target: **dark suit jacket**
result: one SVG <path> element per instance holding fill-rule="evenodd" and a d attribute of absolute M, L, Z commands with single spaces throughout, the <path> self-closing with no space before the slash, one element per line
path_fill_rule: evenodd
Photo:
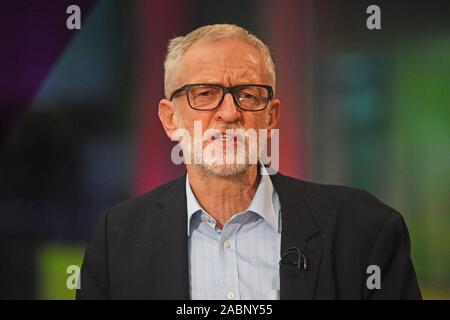
<path fill-rule="evenodd" d="M 366 192 L 346 187 L 314 184 L 278 174 L 270 177 L 280 197 L 282 221 L 281 251 L 293 246 L 300 248 L 308 259 L 309 265 L 307 270 L 299 269 L 293 265 L 280 264 L 280 299 L 420 299 L 421 295 L 410 256 L 410 244 L 408 232 L 401 215 Z M 95 228 L 92 239 L 87 247 L 81 273 L 81 289 L 77 291 L 77 299 L 189 299 L 188 248 L 185 176 L 105 211 Z M 366 283 L 368 276 L 367 269 L 368 265 L 378 265 L 381 270 L 381 289 L 368 290 Z"/>

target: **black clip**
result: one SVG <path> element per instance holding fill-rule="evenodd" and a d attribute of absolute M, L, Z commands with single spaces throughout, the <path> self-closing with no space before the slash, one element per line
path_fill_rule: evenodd
<path fill-rule="evenodd" d="M 307 270 L 308 268 L 308 261 L 306 257 L 299 248 L 295 247 L 290 247 L 283 251 L 281 257 L 280 264 L 293 265 L 297 265 L 297 268 L 300 269 Z M 288 261 L 287 256 L 294 254 L 297 256 L 297 260 L 289 260 Z"/>

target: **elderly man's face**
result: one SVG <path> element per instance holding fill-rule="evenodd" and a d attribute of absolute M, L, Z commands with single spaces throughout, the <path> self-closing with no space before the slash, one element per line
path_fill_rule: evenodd
<path fill-rule="evenodd" d="M 227 87 L 244 84 L 270 84 L 261 55 L 259 51 L 238 39 L 228 38 L 210 42 L 201 42 L 189 48 L 182 59 L 182 66 L 177 78 L 177 82 L 172 89 L 188 84 L 202 83 L 217 84 Z M 217 129 L 224 133 L 228 129 L 252 129 L 257 132 L 261 129 L 271 129 L 276 128 L 278 124 L 280 103 L 277 99 L 273 99 L 265 110 L 253 112 L 243 110 L 236 106 L 231 94 L 226 94 L 223 101 L 216 110 L 200 111 L 192 109 L 188 103 L 185 92 L 174 98 L 171 102 L 165 99 L 160 102 L 160 117 L 168 135 L 172 135 L 174 129 L 179 128 L 187 129 L 194 137 L 194 122 L 201 123 L 202 133 L 209 129 Z M 228 175 L 242 173 L 249 169 L 252 165 L 239 163 L 236 156 L 234 163 L 220 163 L 210 158 L 208 163 L 202 164 L 209 172 L 220 175 Z M 224 154 L 233 150 L 237 150 L 236 145 L 240 142 L 227 143 L 223 140 Z M 213 141 L 207 141 L 202 143 L 204 148 Z M 248 161 L 248 144 L 246 148 Z M 198 154 L 193 157 L 198 158 Z"/>

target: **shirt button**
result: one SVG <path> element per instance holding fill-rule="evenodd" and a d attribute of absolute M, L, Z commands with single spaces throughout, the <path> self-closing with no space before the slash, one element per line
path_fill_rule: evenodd
<path fill-rule="evenodd" d="M 229 240 L 225 240 L 227 241 L 224 241 L 223 246 L 225 249 L 229 249 L 231 246 L 231 242 Z"/>
<path fill-rule="evenodd" d="M 234 293 L 233 292 L 229 292 L 228 294 L 227 292 L 227 299 L 230 300 L 234 299 Z"/>

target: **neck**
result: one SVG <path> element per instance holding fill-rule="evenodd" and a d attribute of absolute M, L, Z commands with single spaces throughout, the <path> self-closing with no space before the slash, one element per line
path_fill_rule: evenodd
<path fill-rule="evenodd" d="M 189 182 L 192 190 L 202 208 L 208 212 L 216 220 L 218 228 L 222 229 L 224 224 L 229 221 L 231 217 L 237 213 L 242 212 L 248 208 L 256 192 L 260 180 L 260 176 L 258 170 L 257 165 L 252 166 L 250 170 L 239 175 L 225 176 L 215 175 L 207 172 L 199 165 L 193 165 L 191 164 L 186 166 L 189 177 Z"/>

